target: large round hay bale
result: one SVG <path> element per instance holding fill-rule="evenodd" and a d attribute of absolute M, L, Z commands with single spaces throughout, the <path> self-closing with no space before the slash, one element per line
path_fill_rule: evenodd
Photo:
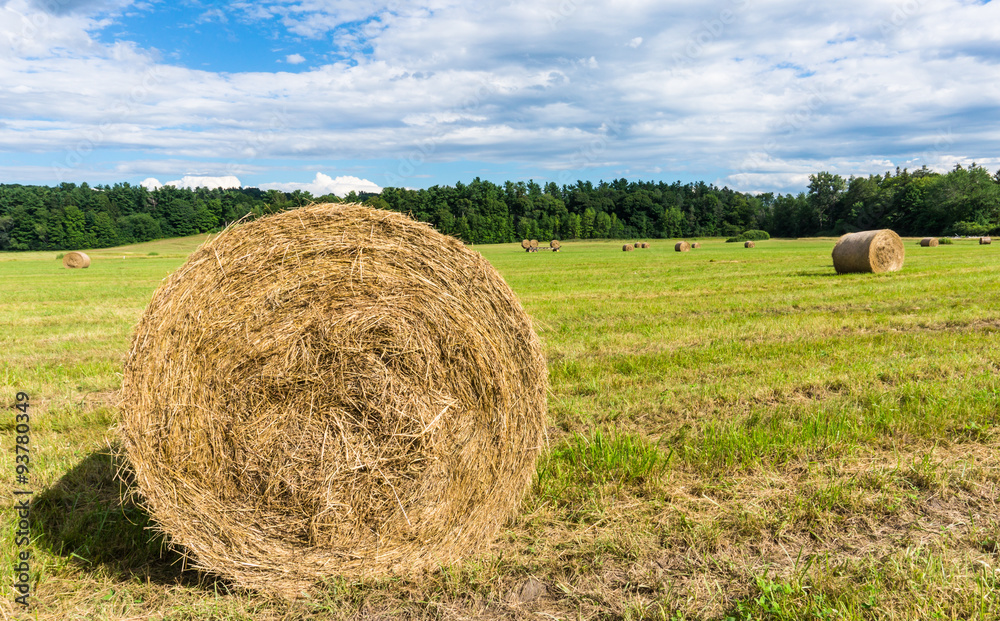
<path fill-rule="evenodd" d="M 927 238 L 923 238 L 920 242 L 920 246 L 925 247 L 935 247 L 939 246 L 939 239 L 934 237 L 929 237 Z"/>
<path fill-rule="evenodd" d="M 745 241 L 744 246 L 746 248 L 755 248 L 755 242 L 753 241 Z"/>
<path fill-rule="evenodd" d="M 897 271 L 902 268 L 905 256 L 904 243 L 893 230 L 883 229 L 844 234 L 837 242 L 832 252 L 832 256 L 835 269 L 838 273 L 886 272 Z"/>
<path fill-rule="evenodd" d="M 633 245 L 629 244 L 624 244 L 622 250 L 627 252 L 630 251 L 634 250 L 634 249 Z"/>
<path fill-rule="evenodd" d="M 992 241 L 990 237 L 981 237 L 979 240 L 979 244 L 982 245 L 989 245 L 993 242 Z"/>
<path fill-rule="evenodd" d="M 687 252 L 691 250 L 691 246 L 688 242 L 684 241 L 680 241 L 675 244 L 675 251 L 680 252 Z"/>
<path fill-rule="evenodd" d="M 701 244 L 698 242 L 694 242 L 692 243 L 691 244 L 691 249 L 696 249 L 701 247 Z"/>
<path fill-rule="evenodd" d="M 530 241 L 526 239 L 523 239 L 521 243 L 521 248 L 526 249 L 530 248 Z"/>
<path fill-rule="evenodd" d="M 119 435 L 139 492 L 156 526 L 199 567 L 251 588 L 293 596 L 324 576 L 362 577 L 413 572 L 451 562 L 488 544 L 518 505 L 533 476 L 545 425 L 547 373 L 540 343 L 521 304 L 493 267 L 461 242 L 396 213 L 350 204 L 317 204 L 231 227 L 204 244 L 158 288 L 138 325 L 124 368 Z"/>
<path fill-rule="evenodd" d="M 82 252 L 77 251 L 73 251 L 65 254 L 63 258 L 63 265 L 67 268 L 75 269 L 80 268 L 89 268 L 91 261 L 88 255 Z"/>
<path fill-rule="evenodd" d="M 553 251 L 557 251 L 561 248 L 561 244 L 559 240 L 553 239 L 551 240 L 550 241 L 550 247 Z"/>
<path fill-rule="evenodd" d="M 539 242 L 535 239 L 533 239 L 529 241 L 531 249 L 532 248 L 538 248 L 539 244 Z"/>

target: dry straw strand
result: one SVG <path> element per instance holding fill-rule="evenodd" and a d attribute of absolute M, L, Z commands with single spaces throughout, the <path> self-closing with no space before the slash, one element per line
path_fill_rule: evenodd
<path fill-rule="evenodd" d="M 680 241 L 675 244 L 675 251 L 680 252 L 687 252 L 691 250 L 691 246 L 688 242 L 684 241 Z"/>
<path fill-rule="evenodd" d="M 87 254 L 79 251 L 73 251 L 65 254 L 63 258 L 63 265 L 67 268 L 75 269 L 80 268 L 87 268 L 91 265 L 91 260 Z"/>
<path fill-rule="evenodd" d="M 898 271 L 903 267 L 905 256 L 904 244 L 899 236 L 892 230 L 884 229 L 844 234 L 837 242 L 832 252 L 833 263 L 837 273 L 876 273 Z"/>
<path fill-rule="evenodd" d="M 118 436 L 141 498 L 158 528 L 199 567 L 247 587 L 294 597 L 324 576 L 362 577 L 415 572 L 462 558 L 489 544 L 529 487 L 545 431 L 547 373 L 540 343 L 522 306 L 492 265 L 462 243 L 400 214 L 354 205 L 317 204 L 231 227 L 206 243 L 158 288 L 138 325 L 125 365 Z"/>
<path fill-rule="evenodd" d="M 935 237 L 929 237 L 927 238 L 923 238 L 920 242 L 920 246 L 925 247 L 935 247 L 939 246 L 939 239 Z"/>

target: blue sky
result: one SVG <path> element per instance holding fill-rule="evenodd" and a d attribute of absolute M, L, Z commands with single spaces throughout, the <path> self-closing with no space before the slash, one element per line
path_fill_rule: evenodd
<path fill-rule="evenodd" d="M 701 180 L 746 191 L 798 192 L 806 187 L 809 174 L 825 169 L 845 176 L 880 173 L 900 167 L 948 170 L 958 163 L 1000 168 L 1000 10 L 996 2 L 949 0 L 845 0 L 837 5 L 776 0 L 724 0 L 701 3 L 642 0 L 509 0 L 496 2 L 337 0 L 198 1 L 128 0 L 0 0 L 0 182 L 56 184 L 64 181 L 241 185 L 340 193 L 391 186 L 420 187 L 483 179 L 572 183 L 579 179 Z"/>

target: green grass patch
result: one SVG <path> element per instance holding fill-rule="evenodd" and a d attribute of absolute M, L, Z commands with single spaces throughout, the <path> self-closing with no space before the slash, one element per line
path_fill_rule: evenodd
<path fill-rule="evenodd" d="M 625 485 L 638 484 L 650 477 L 661 474 L 670 459 L 655 444 L 639 437 L 614 431 L 603 431 L 598 429 L 589 435 L 575 434 L 553 449 L 540 463 L 538 476 L 540 481 L 550 478 L 558 480 L 571 479 L 583 485 L 597 485 L 607 483 Z"/>

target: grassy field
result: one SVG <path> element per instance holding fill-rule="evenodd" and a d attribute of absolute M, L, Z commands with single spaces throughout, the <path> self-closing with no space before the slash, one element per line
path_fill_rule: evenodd
<path fill-rule="evenodd" d="M 112 454 L 115 395 L 133 326 L 161 278 L 179 266 L 201 237 L 93 251 L 89 270 L 66 270 L 54 253 L 0 254 L 0 399 L 10 409 L 19 390 L 31 394 L 34 604 L 29 617 L 71 619 L 524 618 L 563 619 L 999 619 L 1000 602 L 1000 248 L 965 241 L 930 249 L 906 239 L 906 265 L 898 274 L 836 276 L 830 258 L 833 240 L 769 240 L 752 249 L 711 239 L 690 253 L 677 253 L 666 239 L 631 253 L 621 253 L 621 242 L 565 243 L 563 252 L 528 254 L 515 245 L 478 247 L 520 296 L 542 339 L 550 371 L 549 443 L 521 512 L 482 556 L 423 575 L 356 583 L 333 580 L 314 599 L 289 602 L 239 590 L 184 568 L 181 558 L 144 530 L 149 517 L 123 495 Z M 16 519 L 9 492 L 4 498 L 0 558 L 5 573 L 0 619 L 15 616 L 9 568 L 14 567 Z M 14 409 L 0 421 L 6 480 L 14 480 Z"/>

